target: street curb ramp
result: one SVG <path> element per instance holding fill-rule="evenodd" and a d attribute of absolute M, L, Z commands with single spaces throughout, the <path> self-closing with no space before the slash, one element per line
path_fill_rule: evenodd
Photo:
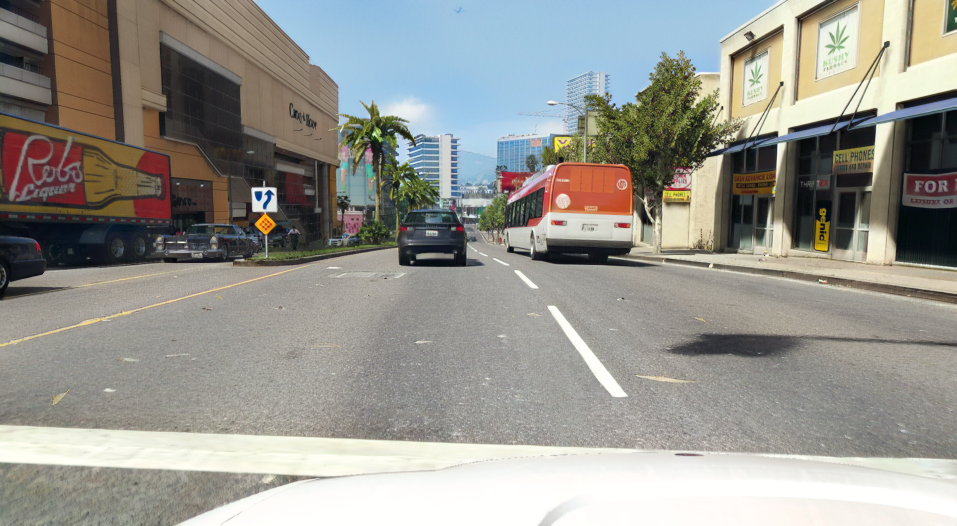
<path fill-rule="evenodd" d="M 957 304 L 957 294 L 947 292 L 899 286 L 895 285 L 850 279 L 784 270 L 760 268 L 668 258 L 649 256 L 631 255 L 626 258 L 653 263 L 674 265 L 717 270 L 770 277 L 775 277 L 793 280 L 820 283 L 829 285 L 856 289 L 953 304 Z"/>
<path fill-rule="evenodd" d="M 375 247 L 351 250 L 333 252 L 298 258 L 283 260 L 233 260 L 233 266 L 254 267 L 287 266 L 302 264 L 338 257 L 368 252 L 397 248 L 396 246 L 382 246 L 380 247 Z"/>

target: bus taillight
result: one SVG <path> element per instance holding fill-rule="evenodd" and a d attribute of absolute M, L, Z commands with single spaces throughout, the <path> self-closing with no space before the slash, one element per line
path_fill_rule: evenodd
<path fill-rule="evenodd" d="M 567 221 L 561 220 L 552 220 L 551 223 L 552 225 L 561 226 L 565 226 L 567 225 Z"/>
<path fill-rule="evenodd" d="M 631 223 L 615 223 L 614 226 L 618 228 L 629 228 L 631 227 Z"/>

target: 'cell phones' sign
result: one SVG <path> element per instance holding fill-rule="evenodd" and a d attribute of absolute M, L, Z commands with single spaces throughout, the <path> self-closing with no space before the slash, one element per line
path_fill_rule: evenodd
<path fill-rule="evenodd" d="M 936 209 L 957 208 L 957 172 L 943 174 L 904 174 L 904 187 L 902 195 L 902 205 L 911 207 Z"/>

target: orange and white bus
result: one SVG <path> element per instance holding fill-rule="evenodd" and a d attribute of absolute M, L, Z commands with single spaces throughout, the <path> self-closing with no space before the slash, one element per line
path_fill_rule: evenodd
<path fill-rule="evenodd" d="M 528 179 L 507 201 L 505 216 L 505 243 L 509 253 L 516 248 L 529 250 L 533 259 L 547 259 L 548 255 L 557 253 L 586 254 L 594 261 L 606 262 L 609 255 L 624 255 L 632 249 L 633 200 L 631 174 L 627 167 L 620 165 L 564 163 L 548 166 Z"/>

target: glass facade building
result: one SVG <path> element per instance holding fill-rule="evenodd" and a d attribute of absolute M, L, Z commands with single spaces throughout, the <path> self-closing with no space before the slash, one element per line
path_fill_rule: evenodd
<path fill-rule="evenodd" d="M 421 177 L 439 189 L 440 198 L 444 200 L 461 198 L 462 193 L 458 178 L 459 174 L 458 166 L 459 156 L 459 139 L 449 134 L 433 136 L 419 135 L 415 137 L 416 145 L 408 147 L 409 163 Z"/>
<path fill-rule="evenodd" d="M 542 148 L 549 145 L 549 135 L 510 135 L 497 139 L 497 166 L 506 166 L 502 171 L 519 172 L 527 172 L 526 158 L 530 155 L 535 155 L 538 160 L 539 168 L 541 164 L 541 158 Z"/>
<path fill-rule="evenodd" d="M 567 81 L 566 86 L 566 103 L 580 108 L 584 108 L 584 97 L 589 94 L 600 95 L 610 91 L 610 75 L 600 72 L 590 71 Z M 578 118 L 580 114 L 576 109 L 566 106 L 565 128 L 565 132 L 571 134 L 576 134 L 578 131 Z"/>

